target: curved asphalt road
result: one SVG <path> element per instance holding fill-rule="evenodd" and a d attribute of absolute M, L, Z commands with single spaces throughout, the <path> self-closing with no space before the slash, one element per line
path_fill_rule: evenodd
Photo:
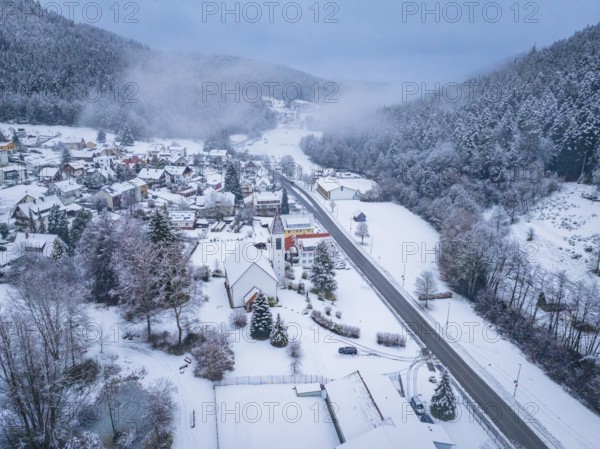
<path fill-rule="evenodd" d="M 330 233 L 346 254 L 385 298 L 389 304 L 402 318 L 409 328 L 427 347 L 452 373 L 456 380 L 472 398 L 486 413 L 500 430 L 515 444 L 527 449 L 543 449 L 548 447 L 524 421 L 518 413 L 503 400 L 452 348 L 420 314 L 409 303 L 409 299 L 405 298 L 394 286 L 368 259 L 333 222 L 316 201 L 306 194 L 308 201 L 302 196 L 297 193 L 302 191 L 280 176 L 280 182 L 288 191 L 295 192 L 298 199 Z"/>

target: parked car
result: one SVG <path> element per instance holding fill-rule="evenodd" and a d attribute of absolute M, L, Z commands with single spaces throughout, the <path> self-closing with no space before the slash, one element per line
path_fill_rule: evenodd
<path fill-rule="evenodd" d="M 437 383 L 437 379 L 435 375 L 433 375 L 429 377 L 429 382 L 433 383 Z"/>
<path fill-rule="evenodd" d="M 350 355 L 357 355 L 358 352 L 356 347 L 349 346 L 347 347 L 340 347 L 338 350 L 339 354 Z"/>
<path fill-rule="evenodd" d="M 425 412 L 425 408 L 419 396 L 413 396 L 410 401 L 411 404 L 417 415 L 423 415 Z"/>
<path fill-rule="evenodd" d="M 267 249 L 267 247 L 266 243 L 262 242 L 258 242 L 260 243 L 254 243 L 256 244 L 254 246 L 258 249 L 263 250 Z"/>

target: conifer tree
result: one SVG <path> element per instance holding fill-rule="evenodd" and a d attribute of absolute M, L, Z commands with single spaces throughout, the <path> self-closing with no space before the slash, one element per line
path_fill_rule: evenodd
<path fill-rule="evenodd" d="M 65 212 L 60 210 L 59 205 L 54 205 L 51 209 L 48 219 L 48 233 L 57 235 L 68 245 L 70 240 L 69 235 L 68 221 Z"/>
<path fill-rule="evenodd" d="M 86 271 L 91 284 L 90 294 L 96 302 L 115 305 L 118 301 L 118 278 L 114 262 L 115 255 L 119 246 L 116 237 L 116 226 L 114 222 L 107 214 L 103 213 L 95 220 L 89 224 L 86 228 L 78 246 L 78 252 L 82 257 L 85 264 Z"/>
<path fill-rule="evenodd" d="M 176 242 L 179 240 L 166 210 L 163 212 L 157 209 L 151 217 L 149 223 L 149 233 L 151 241 L 156 244 L 171 244 Z"/>
<path fill-rule="evenodd" d="M 100 129 L 97 134 L 97 143 L 105 143 L 106 141 L 106 132 L 102 129 Z"/>
<path fill-rule="evenodd" d="M 65 145 L 62 149 L 61 156 L 61 165 L 64 165 L 70 162 L 71 162 L 71 154 L 69 150 Z"/>
<path fill-rule="evenodd" d="M 250 332 L 251 338 L 258 340 L 265 340 L 269 338 L 273 327 L 273 319 L 266 296 L 261 292 L 254 302 L 252 308 L 252 314 Z"/>
<path fill-rule="evenodd" d="M 287 346 L 289 341 L 288 336 L 287 327 L 281 318 L 280 314 L 277 314 L 277 318 L 273 326 L 270 336 L 270 341 L 272 346 L 279 347 L 283 347 Z"/>
<path fill-rule="evenodd" d="M 281 205 L 281 213 L 282 215 L 286 215 L 290 213 L 289 210 L 289 202 L 288 198 L 287 189 L 283 188 L 282 198 Z"/>
<path fill-rule="evenodd" d="M 33 216 L 33 214 L 31 210 L 29 210 L 29 231 L 32 233 L 34 233 L 38 232 L 36 225 L 36 222 Z"/>
<path fill-rule="evenodd" d="M 90 212 L 85 209 L 81 209 L 77 214 L 72 224 L 70 232 L 70 249 L 73 251 L 76 247 L 85 229 L 92 217 Z"/>
<path fill-rule="evenodd" d="M 121 144 L 127 146 L 133 146 L 135 142 L 134 138 L 133 133 L 130 128 L 127 125 L 122 131 L 121 140 Z"/>
<path fill-rule="evenodd" d="M 456 398 L 451 386 L 448 371 L 443 371 L 442 378 L 440 384 L 436 387 L 435 392 L 431 400 L 430 411 L 432 416 L 442 421 L 450 421 L 456 418 Z"/>
<path fill-rule="evenodd" d="M 57 261 L 63 258 L 65 254 L 65 252 L 62 244 L 61 241 L 57 239 L 54 244 L 53 250 L 51 254 L 51 258 L 55 261 Z"/>
<path fill-rule="evenodd" d="M 45 221 L 42 217 L 40 217 L 38 229 L 38 233 L 42 234 L 46 234 L 47 232 Z"/>
<path fill-rule="evenodd" d="M 0 236 L 4 239 L 8 236 L 9 232 L 9 229 L 7 223 L 0 223 Z"/>
<path fill-rule="evenodd" d="M 227 165 L 225 176 L 225 185 L 224 190 L 233 193 L 235 197 L 237 203 L 243 202 L 243 196 L 240 183 L 239 174 L 234 164 L 230 161 Z"/>
<path fill-rule="evenodd" d="M 335 279 L 335 269 L 333 260 L 326 242 L 323 240 L 317 245 L 310 275 L 310 279 L 316 289 L 326 293 L 330 293 L 337 289 L 337 283 Z"/>

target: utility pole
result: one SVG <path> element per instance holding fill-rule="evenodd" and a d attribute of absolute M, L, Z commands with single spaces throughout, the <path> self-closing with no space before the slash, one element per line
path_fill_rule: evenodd
<path fill-rule="evenodd" d="M 370 255 L 372 255 L 372 251 L 373 247 L 374 236 L 371 236 L 371 242 L 370 251 Z"/>
<path fill-rule="evenodd" d="M 520 376 L 521 368 L 521 364 L 519 364 L 519 368 L 517 378 L 514 382 L 515 386 L 514 392 L 513 394 L 513 398 L 514 396 L 515 398 L 517 389 Z"/>
<path fill-rule="evenodd" d="M 449 321 L 450 306 L 450 302 L 448 302 L 447 318 L 446 321 L 446 327 L 448 327 Z"/>

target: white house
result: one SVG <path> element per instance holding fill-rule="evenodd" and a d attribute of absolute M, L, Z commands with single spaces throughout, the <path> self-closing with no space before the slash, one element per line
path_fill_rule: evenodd
<path fill-rule="evenodd" d="M 49 187 L 49 192 L 56 195 L 57 197 L 62 198 L 64 202 L 72 201 L 76 198 L 81 196 L 84 185 L 78 184 L 74 179 L 64 180 L 55 182 Z"/>
<path fill-rule="evenodd" d="M 149 185 L 158 187 L 164 185 L 165 181 L 165 173 L 164 169 L 142 168 L 138 174 L 138 178 L 144 181 Z"/>
<path fill-rule="evenodd" d="M 30 228 L 31 224 L 29 221 L 31 216 L 39 226 L 39 220 L 43 220 L 46 225 L 48 217 L 53 206 L 57 205 L 60 210 L 65 210 L 65 207 L 61 200 L 55 195 L 51 195 L 46 197 L 42 196 L 38 198 L 31 198 L 28 200 L 19 202 L 10 217 L 16 220 L 15 224 L 18 229 L 26 229 Z"/>
<path fill-rule="evenodd" d="M 321 234 L 295 235 L 286 238 L 286 250 L 291 250 L 296 253 L 300 266 L 307 268 L 312 267 L 316 251 L 317 245 L 323 241 L 327 242 L 329 244 L 333 244 L 330 233 L 323 233 Z M 288 240 L 292 241 L 288 245 Z"/>
<path fill-rule="evenodd" d="M 170 211 L 169 216 L 174 226 L 179 229 L 194 229 L 196 219 L 194 211 Z"/>
<path fill-rule="evenodd" d="M 176 184 L 182 184 L 190 180 L 192 176 L 192 171 L 189 167 L 185 166 L 181 166 L 169 165 L 164 168 L 167 185 Z"/>
<path fill-rule="evenodd" d="M 59 167 L 46 166 L 41 169 L 38 175 L 40 181 L 47 182 L 51 182 L 56 181 L 61 179 L 61 173 Z"/>
<path fill-rule="evenodd" d="M 226 279 L 225 284 L 231 308 L 239 308 L 244 307 L 250 311 L 253 302 L 261 291 L 268 297 L 277 298 L 277 278 L 273 269 L 265 253 L 252 247 L 247 251 L 241 251 L 228 255 L 224 264 Z"/>
<path fill-rule="evenodd" d="M 227 150 L 210 150 L 208 156 L 208 158 L 211 164 L 222 164 L 226 162 L 227 158 Z"/>
<path fill-rule="evenodd" d="M 265 216 L 270 217 L 274 216 L 280 210 L 281 202 L 281 197 L 279 194 L 272 192 L 258 192 L 253 195 L 253 204 L 254 210 L 256 215 L 261 216 Z"/>
<path fill-rule="evenodd" d="M 110 186 L 105 186 L 97 193 L 97 197 L 104 201 L 108 208 L 115 210 L 128 207 L 134 204 L 137 200 L 137 190 L 136 186 L 128 182 L 123 182 L 121 183 L 116 183 Z"/>
<path fill-rule="evenodd" d="M 289 237 L 291 235 L 312 234 L 315 230 L 315 224 L 314 215 L 310 214 L 295 214 L 281 215 L 281 219 L 284 230 L 285 237 Z"/>
<path fill-rule="evenodd" d="M 52 255 L 55 243 L 59 240 L 65 250 L 67 245 L 56 235 L 52 234 L 43 234 L 24 232 L 17 232 L 15 241 L 6 246 L 6 251 L 0 253 L 0 265 L 5 265 L 25 255 L 40 255 L 48 258 Z"/>
<path fill-rule="evenodd" d="M 326 200 L 353 200 L 360 199 L 360 191 L 357 189 L 350 186 L 342 179 L 330 177 L 319 178 L 317 182 L 317 190 Z"/>

